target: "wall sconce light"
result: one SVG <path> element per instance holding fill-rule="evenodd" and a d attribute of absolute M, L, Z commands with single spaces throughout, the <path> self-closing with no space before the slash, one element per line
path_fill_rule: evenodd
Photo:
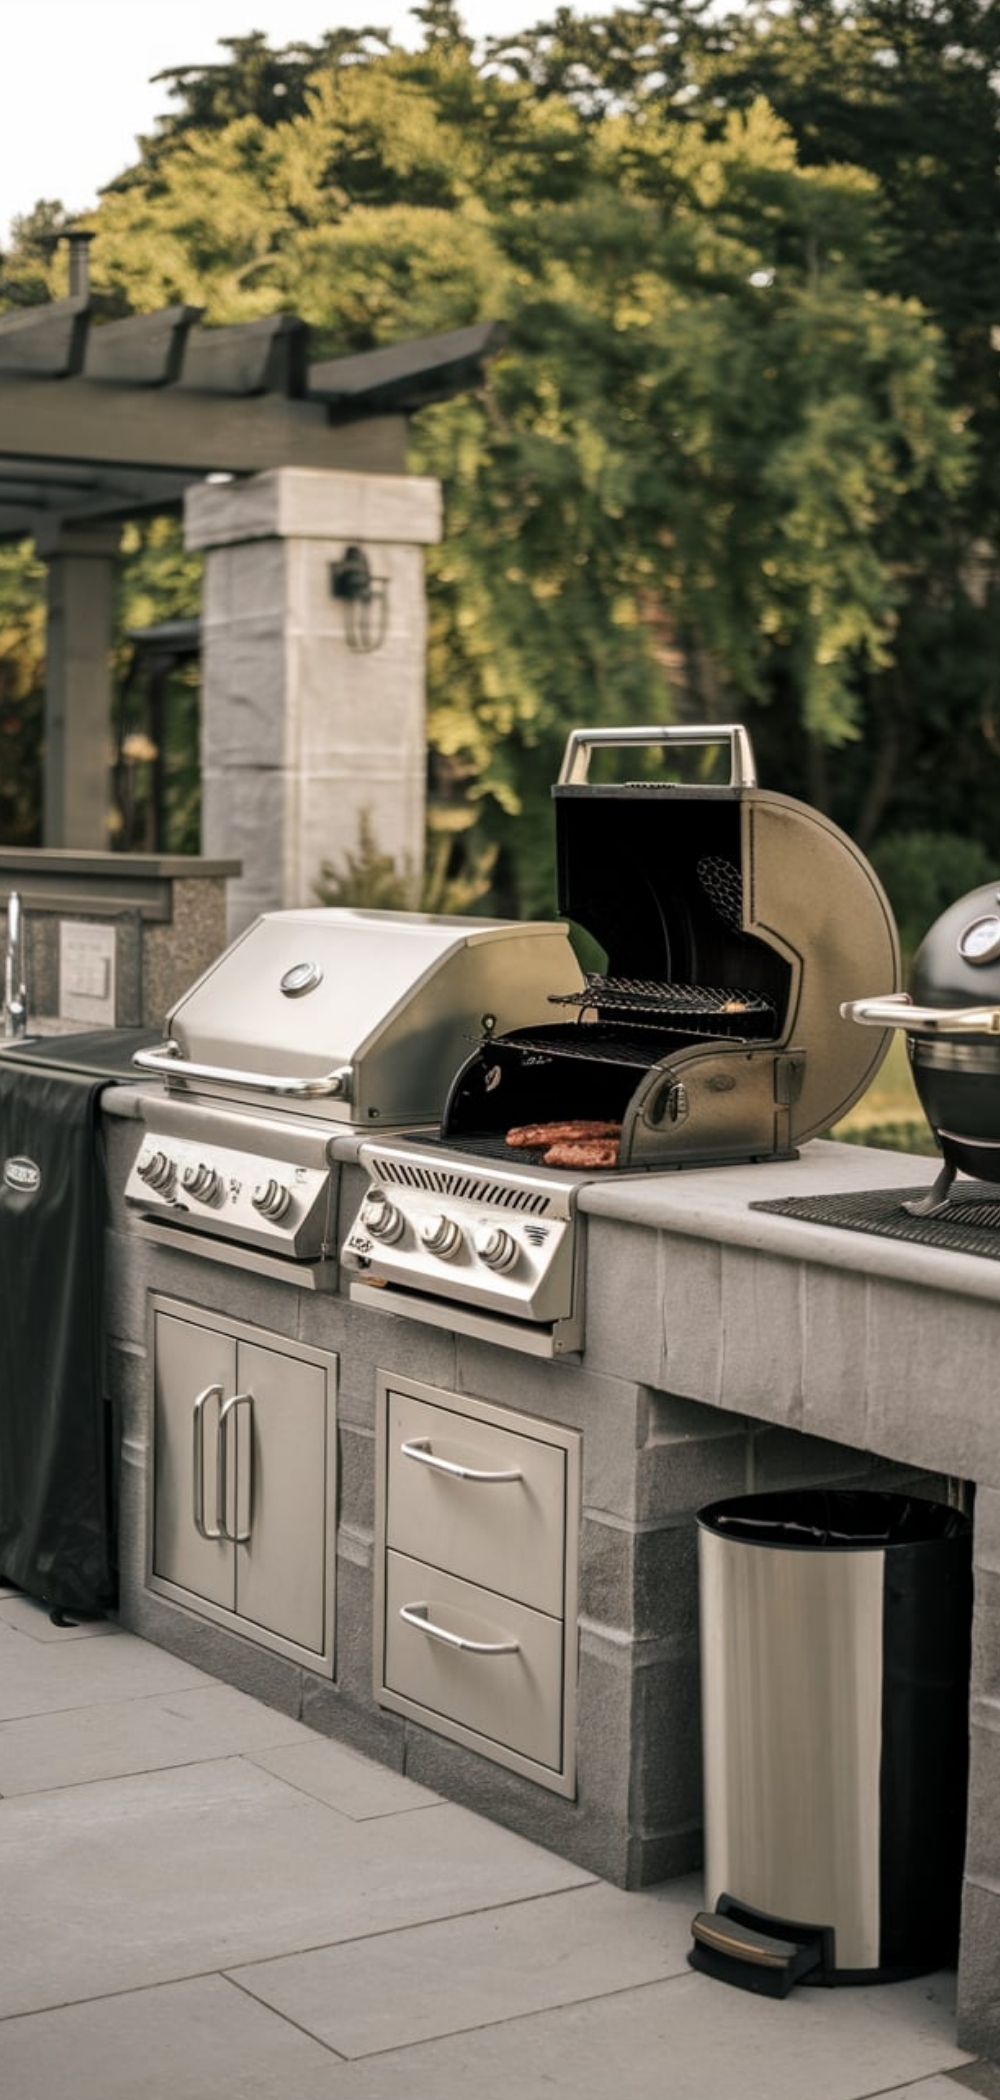
<path fill-rule="evenodd" d="M 385 639 L 388 617 L 388 578 L 373 576 L 366 554 L 358 544 L 347 546 L 343 556 L 330 566 L 330 587 L 332 596 L 345 604 L 345 632 L 348 645 L 355 652 L 366 653 L 376 650 Z"/>

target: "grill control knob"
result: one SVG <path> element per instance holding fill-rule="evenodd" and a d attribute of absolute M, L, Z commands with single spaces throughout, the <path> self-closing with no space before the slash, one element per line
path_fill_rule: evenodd
<path fill-rule="evenodd" d="M 401 1238 L 404 1228 L 404 1220 L 402 1214 L 380 1188 L 372 1187 L 367 1192 L 361 1207 L 359 1221 L 363 1228 L 375 1238 L 388 1244 L 393 1244 Z"/>
<path fill-rule="evenodd" d="M 209 1204 L 216 1203 L 221 1193 L 221 1179 L 216 1169 L 207 1162 L 190 1163 L 183 1168 L 181 1175 L 182 1186 L 188 1193 L 197 1199 Z"/>
<path fill-rule="evenodd" d="M 477 1255 L 492 1271 L 503 1272 L 509 1270 L 517 1259 L 518 1249 L 516 1241 L 510 1233 L 500 1226 L 483 1223 L 476 1227 L 473 1237 L 473 1242 Z"/>
<path fill-rule="evenodd" d="M 163 1151 L 157 1151 L 147 1157 L 137 1162 L 137 1169 L 141 1177 L 157 1192 L 165 1193 L 172 1187 L 175 1176 L 175 1164 Z"/>
<path fill-rule="evenodd" d="M 283 1217 L 291 1202 L 291 1191 L 272 1177 L 266 1183 L 256 1184 L 252 1194 L 253 1207 L 269 1220 L 278 1221 Z"/>
<path fill-rule="evenodd" d="M 463 1235 L 460 1227 L 455 1220 L 442 1213 L 429 1214 L 420 1221 L 419 1236 L 426 1249 L 444 1259 L 451 1259 L 461 1246 Z"/>

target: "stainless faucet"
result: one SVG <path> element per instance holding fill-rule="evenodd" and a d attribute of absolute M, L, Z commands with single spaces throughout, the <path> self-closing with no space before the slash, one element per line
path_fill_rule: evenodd
<path fill-rule="evenodd" d="M 7 931 L 4 966 L 2 1017 L 2 1031 L 5 1039 L 24 1037 L 27 1031 L 28 1007 L 26 979 L 24 920 L 20 896 L 17 891 L 10 891 L 7 905 Z"/>

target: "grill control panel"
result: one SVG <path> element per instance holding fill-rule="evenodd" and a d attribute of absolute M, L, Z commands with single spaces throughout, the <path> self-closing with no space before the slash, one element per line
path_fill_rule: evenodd
<path fill-rule="evenodd" d="M 503 1313 L 520 1321 L 547 1323 L 567 1318 L 575 1306 L 579 1228 L 570 1190 L 556 1182 L 502 1172 L 482 1174 L 375 1145 L 363 1148 L 362 1159 L 373 1176 L 340 1252 L 343 1266 L 369 1284 L 394 1284 L 416 1293 Z"/>
<path fill-rule="evenodd" d="M 125 1201 L 148 1216 L 167 1217 L 179 1227 L 205 1232 L 305 1260 L 329 1254 L 332 1228 L 331 1171 L 322 1152 L 322 1165 L 302 1164 L 241 1149 L 220 1146 L 213 1142 L 159 1134 L 145 1138 L 125 1187 Z"/>

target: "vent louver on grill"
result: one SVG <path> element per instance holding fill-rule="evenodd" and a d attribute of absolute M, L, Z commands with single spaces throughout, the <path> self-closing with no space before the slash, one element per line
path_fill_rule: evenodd
<path fill-rule="evenodd" d="M 379 1174 L 384 1181 L 423 1190 L 430 1193 L 496 1206 L 523 1213 L 546 1214 L 552 1206 L 547 1192 L 484 1178 L 458 1170 L 409 1162 L 381 1159 L 379 1163 Z"/>

